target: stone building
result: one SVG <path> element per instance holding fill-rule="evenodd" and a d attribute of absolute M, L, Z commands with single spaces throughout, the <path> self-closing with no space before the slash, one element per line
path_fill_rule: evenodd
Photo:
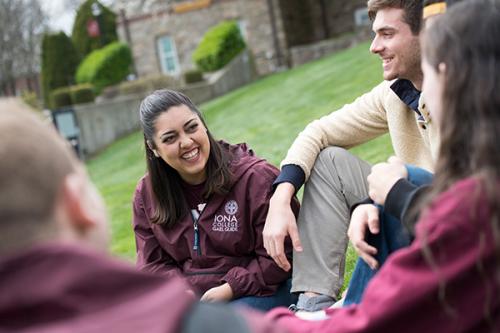
<path fill-rule="evenodd" d="M 223 20 L 235 20 L 238 24 L 249 48 L 253 54 L 259 74 L 265 74 L 291 65 L 290 51 L 293 47 L 325 40 L 356 29 L 356 26 L 366 25 L 368 20 L 366 12 L 366 0 L 185 0 L 116 0 L 112 8 L 119 14 L 118 29 L 120 39 L 128 42 L 131 47 L 134 58 L 137 74 L 141 76 L 162 73 L 176 75 L 193 68 L 192 53 L 207 30 Z"/>

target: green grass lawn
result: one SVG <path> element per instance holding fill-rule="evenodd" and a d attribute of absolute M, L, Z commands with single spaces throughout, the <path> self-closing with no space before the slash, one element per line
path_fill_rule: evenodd
<path fill-rule="evenodd" d="M 288 71 L 268 76 L 253 83 L 200 106 L 210 129 L 216 138 L 221 138 L 233 143 L 247 142 L 257 154 L 265 158 L 274 165 L 278 165 L 296 136 L 309 122 L 342 106 L 373 87 L 382 80 L 380 62 L 376 57 L 369 54 L 367 42 L 353 48 Z M 87 163 L 91 176 L 103 195 L 109 210 L 113 230 L 112 247 L 113 253 L 128 258 L 134 258 L 135 247 L 131 225 L 131 200 L 136 183 L 145 172 L 144 151 L 141 133 L 135 133 L 118 141 Z M 387 135 L 354 149 L 353 152 L 362 158 L 373 163 L 384 160 L 393 152 Z M 350 248 L 348 257 L 346 281 L 354 265 L 355 255 Z"/>

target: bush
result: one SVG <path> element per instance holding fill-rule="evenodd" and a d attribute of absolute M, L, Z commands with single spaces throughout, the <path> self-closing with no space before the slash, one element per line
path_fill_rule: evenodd
<path fill-rule="evenodd" d="M 54 90 L 51 94 L 51 108 L 56 109 L 71 105 L 93 102 L 95 98 L 92 85 L 88 84 L 80 84 L 82 85 L 77 85 L 59 88 Z"/>
<path fill-rule="evenodd" d="M 103 47 L 118 40 L 116 29 L 116 14 L 111 11 L 108 7 L 104 6 L 97 0 L 87 0 L 78 8 L 75 19 L 72 31 L 72 39 L 76 48 L 82 57 L 85 57 L 93 51 Z M 90 37 L 87 30 L 87 23 L 92 20 L 96 20 L 99 26 L 100 36 Z M 92 6 L 95 2 L 101 11 L 100 15 L 96 18 L 92 13 Z"/>
<path fill-rule="evenodd" d="M 176 89 L 180 84 L 179 80 L 172 76 L 165 75 L 161 74 L 162 75 L 155 75 L 147 76 L 143 79 L 147 81 L 148 81 L 152 90 L 165 89 L 169 88 L 170 89 Z"/>
<path fill-rule="evenodd" d="M 105 87 L 118 83 L 127 77 L 130 71 L 130 67 L 132 63 L 132 56 L 129 48 L 125 43 L 115 42 L 101 49 L 94 51 L 87 56 L 78 67 L 76 75 L 76 82 L 80 84 L 83 83 L 91 83 L 94 87 L 96 93 L 99 94 L 101 90 Z"/>
<path fill-rule="evenodd" d="M 196 49 L 193 54 L 193 60 L 200 69 L 205 72 L 214 71 L 223 67 L 227 64 L 245 48 L 245 43 L 241 35 L 237 24 L 233 21 L 225 21 L 215 26 L 206 32 L 202 40 Z"/>
<path fill-rule="evenodd" d="M 191 71 L 186 71 L 184 74 L 184 80 L 186 84 L 189 84 L 198 82 L 203 81 L 203 75 L 201 71 L 199 70 L 189 70 Z"/>
<path fill-rule="evenodd" d="M 119 93 L 121 95 L 142 94 L 150 90 L 150 85 L 145 80 L 141 79 L 137 79 L 137 80 L 125 82 L 120 84 L 118 87 Z"/>
<path fill-rule="evenodd" d="M 38 111 L 41 111 L 43 107 L 42 106 L 38 97 L 36 93 L 32 91 L 26 91 L 26 90 L 21 93 L 21 97 L 24 103 L 28 105 L 34 109 Z"/>
<path fill-rule="evenodd" d="M 52 109 L 56 109 L 71 105 L 72 105 L 71 94 L 71 88 L 69 87 L 64 87 L 53 90 L 50 95 L 50 105 Z"/>
<path fill-rule="evenodd" d="M 140 94 L 149 93 L 155 90 L 168 88 L 171 89 L 176 89 L 180 85 L 178 80 L 173 77 L 164 75 L 154 75 L 145 77 L 132 81 L 124 82 L 119 85 L 120 95 Z"/>
<path fill-rule="evenodd" d="M 77 85 L 70 87 L 70 94 L 73 104 L 81 104 L 86 103 L 93 102 L 95 98 L 93 87 L 91 84 L 80 84 L 82 85 Z"/>
<path fill-rule="evenodd" d="M 74 83 L 74 77 L 76 68 L 78 64 L 79 60 L 76 50 L 73 45 L 70 38 L 62 32 L 55 34 L 48 34 L 44 35 L 42 43 L 41 66 L 41 77 L 44 103 L 46 107 L 51 107 L 51 91 L 60 87 L 65 87 Z"/>
<path fill-rule="evenodd" d="M 105 88 L 101 91 L 100 98 L 108 99 L 112 99 L 119 95 L 119 85 L 113 85 L 115 86 L 110 86 Z"/>

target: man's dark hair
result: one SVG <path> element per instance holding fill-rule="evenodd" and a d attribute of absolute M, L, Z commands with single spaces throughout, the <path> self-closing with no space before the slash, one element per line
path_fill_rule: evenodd
<path fill-rule="evenodd" d="M 462 0 L 445 0 L 447 1 L 441 0 L 424 0 L 423 3 L 423 5 L 424 7 L 435 3 L 439 3 L 443 2 L 446 3 L 447 6 L 450 6 Z"/>
<path fill-rule="evenodd" d="M 403 21 L 409 25 L 411 30 L 414 35 L 418 35 L 420 33 L 422 22 L 422 8 L 423 8 L 421 0 L 377 0 L 369 0 L 367 4 L 368 10 L 368 14 L 371 20 L 374 20 L 376 16 L 378 11 L 383 9 L 390 8 L 395 8 L 402 9 L 404 12 Z"/>

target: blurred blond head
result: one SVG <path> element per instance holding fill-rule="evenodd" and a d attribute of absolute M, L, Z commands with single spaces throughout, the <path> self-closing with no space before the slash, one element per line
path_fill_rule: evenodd
<path fill-rule="evenodd" d="M 100 248 L 106 247 L 108 236 L 105 209 L 101 198 L 90 181 L 83 167 L 65 141 L 61 138 L 50 124 L 44 123 L 41 119 L 18 103 L 8 101 L 0 104 L 0 254 L 28 247 L 41 242 L 67 242 L 80 243 Z"/>

